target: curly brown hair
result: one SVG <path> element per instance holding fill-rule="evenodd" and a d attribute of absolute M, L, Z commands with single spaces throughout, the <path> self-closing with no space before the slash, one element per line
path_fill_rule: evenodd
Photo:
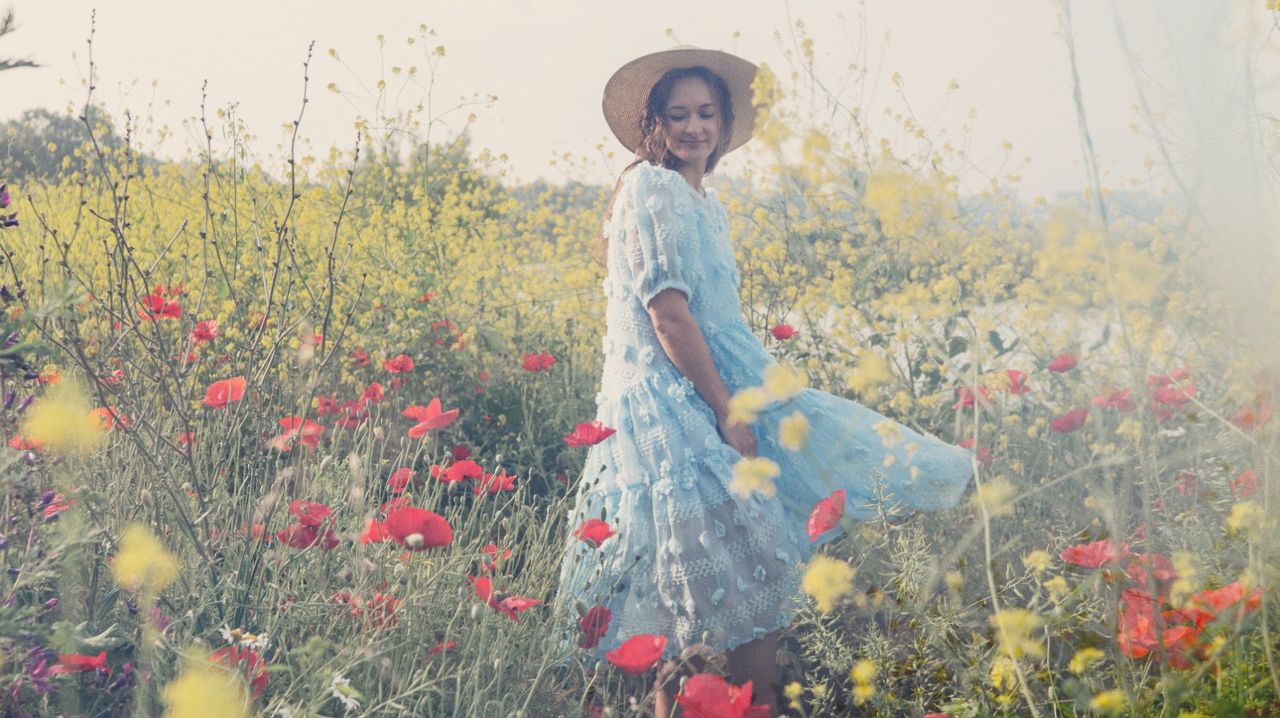
<path fill-rule="evenodd" d="M 717 145 L 708 156 L 706 170 L 708 174 L 712 172 L 732 138 L 734 118 L 730 93 L 724 80 L 705 66 L 694 66 L 669 70 L 654 85 L 647 99 L 642 117 L 638 119 L 644 136 L 636 151 L 637 158 L 625 167 L 620 174 L 605 211 L 605 219 L 611 217 L 623 177 L 628 171 L 644 161 L 677 171 L 682 163 L 668 148 L 663 113 L 675 84 L 682 79 L 696 77 L 703 80 L 711 90 L 719 106 L 720 127 Z M 595 260 L 603 266 L 607 264 L 608 236 L 602 232 L 598 237 L 594 253 Z"/>

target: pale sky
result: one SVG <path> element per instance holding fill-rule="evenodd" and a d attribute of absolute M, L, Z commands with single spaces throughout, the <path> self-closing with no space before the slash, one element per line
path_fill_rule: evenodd
<path fill-rule="evenodd" d="M 4 120 L 36 105 L 60 109 L 83 102 L 90 10 L 98 8 L 94 58 L 99 70 L 98 96 L 117 117 L 127 108 L 169 127 L 175 137 L 160 147 L 161 155 L 183 156 L 198 136 L 183 123 L 199 114 L 201 83 L 208 80 L 210 110 L 238 103 L 237 113 L 258 139 L 257 152 L 270 154 L 284 138 L 282 127 L 298 114 L 306 45 L 315 40 L 309 105 L 301 128 L 313 154 L 323 155 L 331 145 L 351 148 L 356 114 L 374 110 L 374 87 L 382 67 L 419 65 L 424 74 L 429 46 L 446 46 L 436 77 L 433 105 L 440 112 L 465 97 L 497 95 L 492 109 L 476 106 L 444 117 L 454 129 L 474 110 L 473 147 L 509 155 L 505 181 L 577 179 L 605 183 L 621 162 L 601 163 L 596 144 L 622 151 L 606 127 L 600 109 L 601 90 L 614 69 L 632 58 L 673 45 L 668 27 L 680 43 L 727 50 L 786 72 L 782 49 L 791 46 L 790 23 L 801 18 L 815 41 L 820 70 L 834 82 L 850 62 L 866 63 L 871 77 L 861 97 L 873 130 L 897 141 L 900 135 L 884 116 L 883 107 L 904 108 L 888 78 L 898 71 L 917 119 L 957 144 L 969 109 L 977 112 L 968 148 L 978 169 L 964 178 L 967 190 L 981 190 L 988 176 L 1021 169 L 1023 198 L 1080 189 L 1085 178 L 1059 3 L 1048 0 L 901 1 L 897 0 L 648 0 L 638 3 L 591 0 L 373 0 L 358 4 L 331 0 L 11 0 L 19 30 L 0 41 L 0 57 L 35 59 L 44 67 L 0 73 Z M 1131 178 L 1144 180 L 1140 188 L 1158 190 L 1164 173 L 1142 168 L 1153 147 L 1145 131 L 1137 135 L 1134 80 L 1118 45 L 1113 5 L 1118 5 L 1141 78 L 1150 81 L 1148 100 L 1157 112 L 1174 112 L 1187 101 L 1183 92 L 1196 44 L 1215 40 L 1213 18 L 1202 0 L 1075 0 L 1072 12 L 1085 103 L 1105 185 L 1126 189 Z M 410 109 L 425 93 L 413 86 L 389 97 L 392 108 Z M 590 160 L 581 170 L 549 166 L 550 159 L 567 151 Z M 436 32 L 427 45 L 404 43 L 423 23 Z M 1004 139 L 1014 146 L 1007 162 L 1000 145 Z M 345 97 L 325 90 L 331 82 L 345 91 Z M 947 85 L 954 79 L 960 88 L 948 98 Z M 387 36 L 382 59 L 375 39 Z M 734 173 L 733 155 L 720 168 Z M 1277 95 L 1274 86 L 1258 102 Z M 393 90 L 402 84 L 387 74 Z M 333 47 L 344 62 L 327 55 Z"/>

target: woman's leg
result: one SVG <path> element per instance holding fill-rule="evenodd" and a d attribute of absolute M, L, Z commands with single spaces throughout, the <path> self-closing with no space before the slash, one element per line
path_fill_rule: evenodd
<path fill-rule="evenodd" d="M 770 704 L 770 716 L 777 716 L 781 714 L 779 697 L 780 679 L 777 661 L 777 649 L 781 628 L 763 637 L 741 645 L 727 652 L 728 663 L 727 667 L 734 683 L 741 685 L 748 680 L 752 681 L 752 704 Z"/>
<path fill-rule="evenodd" d="M 674 660 L 666 662 L 660 666 L 654 688 L 655 696 L 655 709 L 654 714 L 655 718 L 670 718 L 675 705 L 675 700 L 679 687 L 679 676 L 676 671 L 678 663 Z"/>

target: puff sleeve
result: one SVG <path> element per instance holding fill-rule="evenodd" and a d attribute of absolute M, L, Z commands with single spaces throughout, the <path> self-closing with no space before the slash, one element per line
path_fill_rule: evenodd
<path fill-rule="evenodd" d="M 663 289 L 674 288 L 682 292 L 688 300 L 692 300 L 693 263 L 696 257 L 693 244 L 697 241 L 696 223 L 690 198 L 684 188 L 673 183 L 686 181 L 677 173 L 643 163 L 635 168 L 632 184 L 634 203 L 633 221 L 627 227 L 624 245 L 625 256 L 631 275 L 632 287 L 646 309 L 650 300 Z"/>

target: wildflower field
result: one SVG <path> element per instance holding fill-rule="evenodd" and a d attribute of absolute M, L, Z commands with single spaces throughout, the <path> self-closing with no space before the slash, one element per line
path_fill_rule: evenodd
<path fill-rule="evenodd" d="M 92 103 L 85 103 L 79 145 L 52 179 L 10 181 L 1 196 L 2 408 L 0 547 L 0 700 L 6 715 L 221 715 L 640 716 L 652 686 L 655 636 L 635 636 L 599 664 L 583 657 L 610 617 L 596 606 L 560 622 L 549 612 L 566 541 L 602 545 L 628 526 L 567 520 L 587 445 L 609 440 L 610 428 L 592 423 L 602 355 L 604 269 L 592 257 L 610 187 L 505 188 L 475 164 L 462 139 L 408 147 L 369 127 L 357 149 L 267 161 L 246 151 L 246 129 L 220 111 L 203 115 L 206 141 L 192 162 L 150 161 L 135 139 L 112 145 Z M 1074 201 L 1018 203 L 1007 180 L 964 195 L 952 173 L 967 157 L 904 116 L 910 146 L 875 137 L 842 105 L 823 122 L 799 112 L 812 50 L 803 43 L 792 74 L 766 70 L 757 81 L 758 128 L 743 181 L 717 185 L 728 210 L 750 322 L 784 367 L 780 385 L 819 387 L 975 451 L 975 485 L 959 508 L 934 514 L 848 522 L 835 498 L 814 506 L 810 533 L 846 528 L 806 569 L 810 598 L 783 642 L 785 708 L 791 716 L 1280 716 L 1277 532 L 1280 286 L 1221 271 L 1223 265 L 1267 275 L 1274 253 L 1224 265 L 1222 232 L 1194 198 L 1169 194 L 1141 212 L 1119 212 L 1097 188 Z M 684 684 L 685 715 L 761 716 L 713 667 Z M 744 416 L 787 395 L 767 386 L 735 399 Z M 803 451 L 804 427 L 793 425 L 783 443 Z M 292 131 L 306 133 L 305 103 Z"/>

